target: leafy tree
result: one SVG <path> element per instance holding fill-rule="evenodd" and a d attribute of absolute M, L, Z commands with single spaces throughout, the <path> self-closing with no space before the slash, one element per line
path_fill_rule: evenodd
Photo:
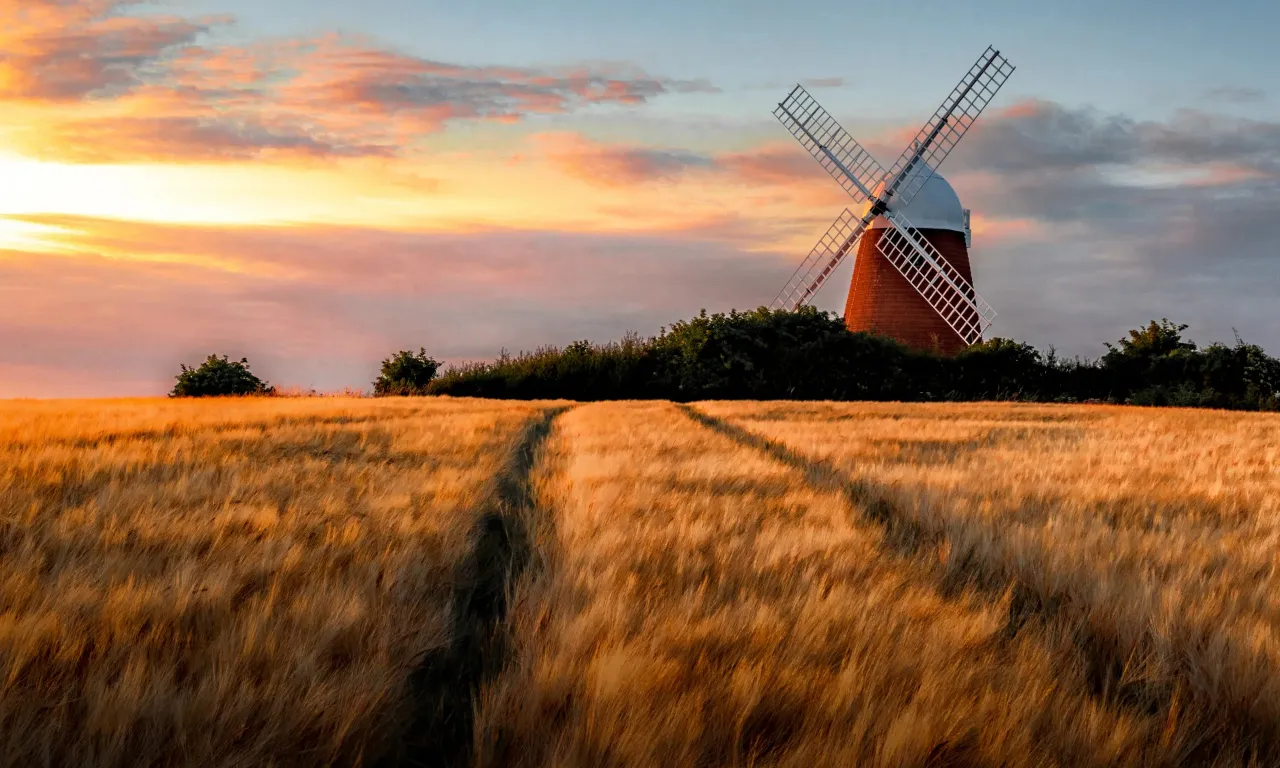
<path fill-rule="evenodd" d="M 274 393 L 274 389 L 250 371 L 247 359 L 243 358 L 239 361 L 231 361 L 225 356 L 210 355 L 198 368 L 188 368 L 185 364 L 181 364 L 181 373 L 176 377 L 177 383 L 169 397 L 201 397 L 224 396 L 269 395 Z"/>
<path fill-rule="evenodd" d="M 1275 410 L 1280 396 L 1280 360 L 1269 357 L 1258 345 L 1246 344 L 1237 335 L 1235 347 L 1217 343 L 1208 346 L 1196 356 L 1194 366 L 1187 377 L 1186 386 L 1198 393 L 1195 402 L 1186 404 L 1210 407 L 1260 409 Z"/>
<path fill-rule="evenodd" d="M 435 377 L 441 364 L 426 354 L 425 349 L 420 348 L 420 352 L 402 351 L 382 361 L 380 375 L 374 383 L 374 396 L 406 396 L 427 394 L 428 386 Z"/>
<path fill-rule="evenodd" d="M 1182 339 L 1181 333 L 1189 326 L 1170 322 L 1167 318 L 1158 322 L 1153 320 L 1145 327 L 1129 331 L 1128 338 L 1119 340 L 1118 345 L 1106 344 L 1108 351 L 1100 360 L 1100 365 L 1106 375 L 1109 399 L 1119 402 L 1160 405 L 1171 404 L 1189 404 L 1191 396 L 1183 385 L 1195 376 L 1194 369 L 1199 361 L 1195 344 Z"/>
<path fill-rule="evenodd" d="M 1280 410 L 1280 359 L 1269 357 L 1261 347 L 1245 343 L 1237 336 L 1234 351 L 1241 363 L 1243 380 L 1245 384 L 1244 400 L 1258 408 L 1268 410 Z"/>
<path fill-rule="evenodd" d="M 1196 351 L 1196 344 L 1182 340 L 1181 333 L 1189 327 L 1185 324 L 1175 324 L 1165 318 L 1158 322 L 1153 320 L 1146 327 L 1129 331 L 1129 338 L 1118 340 L 1119 348 L 1109 343 L 1105 345 L 1109 351 L 1103 358 L 1104 365 L 1109 360 L 1116 360 L 1121 358 L 1142 359 L 1153 359 Z"/>

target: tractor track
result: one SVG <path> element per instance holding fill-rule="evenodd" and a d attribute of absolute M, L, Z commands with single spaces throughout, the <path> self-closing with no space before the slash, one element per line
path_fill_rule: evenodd
<path fill-rule="evenodd" d="M 939 568 L 940 553 L 949 543 L 944 532 L 926 529 L 917 519 L 894 506 L 885 489 L 867 481 L 854 480 L 828 461 L 805 456 L 785 445 L 684 404 L 676 406 L 692 421 L 801 472 L 812 488 L 842 495 L 852 509 L 884 531 L 886 547 L 895 555 L 919 565 L 918 571 L 930 575 L 940 595 L 955 596 L 967 588 L 992 601 L 1010 596 L 1006 635 L 1010 640 L 1032 625 L 1068 633 L 1079 652 L 1089 692 L 1102 703 L 1146 716 L 1186 716 L 1195 712 L 1215 713 L 1231 706 L 1233 723 L 1228 729 L 1210 722 L 1198 724 L 1199 736 L 1179 763 L 1183 765 L 1214 765 L 1225 757 L 1245 758 L 1253 764 L 1280 766 L 1280 734 L 1275 723 L 1253 715 L 1248 708 L 1212 695 L 1196 686 L 1195 658 L 1181 658 L 1173 674 L 1158 679 L 1131 673 L 1135 662 L 1160 656 L 1161 643 L 1148 631 L 1135 641 L 1106 630 L 1105 623 L 1089 621 L 1090 605 L 1067 591 L 1050 592 L 1038 590 L 1009 567 L 969 551 L 960 553 L 953 567 Z"/>
<path fill-rule="evenodd" d="M 554 421 L 567 407 L 547 409 L 529 421 L 502 471 L 496 476 L 489 510 L 478 519 L 471 532 L 472 549 L 458 566 L 452 603 L 451 643 L 424 656 L 409 678 L 410 706 L 397 738 L 377 764 L 383 768 L 441 768 L 471 764 L 474 748 L 474 727 L 479 689 L 497 676 L 512 660 L 514 646 L 506 624 L 510 592 L 533 558 L 529 520 L 539 514 L 529 479 Z"/>

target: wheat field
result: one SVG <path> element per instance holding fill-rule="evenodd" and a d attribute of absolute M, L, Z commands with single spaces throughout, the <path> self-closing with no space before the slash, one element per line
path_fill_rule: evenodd
<path fill-rule="evenodd" d="M 779 403 L 514 403 L 456 399 L 302 399 L 0 404 L 0 757 L 4 765 L 150 765 L 805 766 L 1280 765 L 1280 597 L 1275 596 L 1280 506 L 1280 416 L 1096 406 Z"/>
<path fill-rule="evenodd" d="M 173 765 L 364 764 L 385 754 L 406 717 L 410 671 L 427 652 L 448 646 L 455 573 L 466 552 L 471 527 L 492 503 L 494 480 L 536 406 L 485 402 L 266 400 L 215 402 L 18 403 L 0 407 L 0 762 L 6 765 L 126 766 Z"/>

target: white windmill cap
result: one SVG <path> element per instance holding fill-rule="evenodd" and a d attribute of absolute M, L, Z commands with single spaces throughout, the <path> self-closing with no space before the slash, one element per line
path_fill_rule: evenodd
<path fill-rule="evenodd" d="M 964 209 L 957 194 L 945 178 L 935 171 L 902 212 L 915 228 L 948 230 L 964 233 L 966 230 Z M 873 220 L 867 229 L 884 229 L 890 226 L 889 222 L 882 216 Z M 921 164 L 911 172 L 911 177 L 928 172 L 928 168 Z M 885 185 L 882 181 L 874 190 L 877 196 L 881 194 Z M 910 186 L 909 179 L 901 186 L 906 187 Z"/>

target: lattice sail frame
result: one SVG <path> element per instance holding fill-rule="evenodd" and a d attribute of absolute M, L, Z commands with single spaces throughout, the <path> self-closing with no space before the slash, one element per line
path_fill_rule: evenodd
<path fill-rule="evenodd" d="M 856 251 L 856 246 L 869 222 L 858 217 L 846 208 L 802 262 L 775 300 L 774 305 L 791 311 L 804 305 L 825 282 L 843 259 L 851 251 Z"/>
<path fill-rule="evenodd" d="M 937 250 L 901 213 L 891 212 L 885 215 L 894 226 L 877 240 L 877 249 L 930 304 L 968 346 L 978 342 L 996 315 L 994 309 L 979 295 L 971 284 Z"/>
<path fill-rule="evenodd" d="M 915 197 L 1016 69 L 996 50 L 989 46 L 887 173 L 799 84 L 773 113 L 857 203 L 871 202 L 870 210 L 860 220 L 846 209 L 793 274 L 774 302 L 775 307 L 792 310 L 808 302 L 852 249 L 877 215 L 884 215 L 892 230 L 877 241 L 878 249 L 968 345 L 978 341 L 997 313 L 911 224 L 900 211 Z M 888 182 L 880 199 L 873 192 L 881 180 Z"/>
<path fill-rule="evenodd" d="M 924 126 L 889 171 L 889 178 L 895 180 L 886 187 L 886 196 L 897 198 L 890 203 L 900 209 L 909 203 L 932 177 L 937 166 L 944 160 L 981 114 L 1015 69 L 1001 54 L 989 47 Z M 916 170 L 923 162 L 924 168 Z"/>
<path fill-rule="evenodd" d="M 873 197 L 873 190 L 886 177 L 883 167 L 817 103 L 802 86 L 798 85 L 773 113 L 792 134 L 857 203 L 864 203 Z"/>

